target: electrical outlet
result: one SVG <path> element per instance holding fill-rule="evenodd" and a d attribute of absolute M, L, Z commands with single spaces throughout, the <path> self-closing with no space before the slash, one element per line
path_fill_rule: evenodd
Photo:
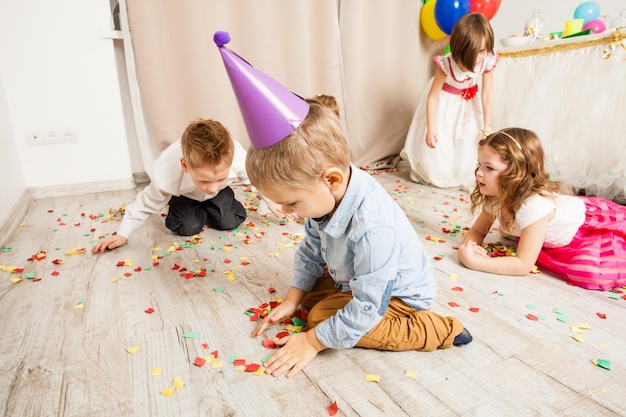
<path fill-rule="evenodd" d="M 76 133 L 73 128 L 43 128 L 39 129 L 30 129 L 26 130 L 26 143 L 31 146 L 46 145 L 69 143 L 77 141 Z"/>

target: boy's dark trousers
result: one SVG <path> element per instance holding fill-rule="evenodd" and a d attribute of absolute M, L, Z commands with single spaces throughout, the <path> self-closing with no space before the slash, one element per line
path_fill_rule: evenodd
<path fill-rule="evenodd" d="M 228 230 L 233 229 L 240 225 L 246 218 L 246 213 L 245 209 L 241 203 L 235 199 L 233 190 L 228 186 L 218 192 L 214 198 L 203 201 L 194 200 L 184 196 L 172 196 L 169 202 L 169 210 L 165 222 L 167 228 L 178 235 L 185 236 L 189 236 L 200 233 L 205 224 L 217 230 Z"/>

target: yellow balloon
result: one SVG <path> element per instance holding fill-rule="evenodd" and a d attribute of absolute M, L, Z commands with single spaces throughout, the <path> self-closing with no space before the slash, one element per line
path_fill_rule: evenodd
<path fill-rule="evenodd" d="M 429 0 L 427 3 L 423 4 L 420 14 L 420 21 L 421 27 L 428 36 L 433 40 L 438 41 L 442 39 L 446 36 L 446 33 L 441 30 L 437 24 L 435 19 L 434 12 L 436 0 Z"/>

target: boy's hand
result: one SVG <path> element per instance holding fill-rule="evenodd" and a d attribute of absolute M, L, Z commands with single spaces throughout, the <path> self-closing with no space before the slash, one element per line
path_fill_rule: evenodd
<path fill-rule="evenodd" d="M 460 246 L 458 250 L 458 257 L 462 264 L 466 266 L 471 268 L 474 263 L 473 260 L 477 258 L 490 258 L 485 248 L 472 241 L 467 241 Z"/>
<path fill-rule="evenodd" d="M 125 237 L 116 234 L 109 237 L 96 243 L 92 249 L 92 253 L 96 253 L 98 252 L 103 253 L 107 249 L 111 250 L 124 245 L 128 241 Z"/>
<path fill-rule="evenodd" d="M 260 325 L 253 331 L 252 336 L 256 337 L 262 335 L 265 329 L 285 319 L 290 317 L 295 312 L 298 305 L 286 299 L 268 314 Z"/>
<path fill-rule="evenodd" d="M 290 378 L 294 376 L 301 370 L 321 351 L 327 348 L 318 340 L 314 328 L 307 332 L 290 335 L 280 339 L 276 343 L 283 346 L 272 355 L 264 364 L 266 368 L 266 373 L 276 377 L 281 375 L 287 372 L 286 377 Z"/>
<path fill-rule="evenodd" d="M 297 220 L 299 216 L 295 213 L 291 213 L 287 214 L 283 213 L 282 208 L 282 206 L 276 203 L 271 200 L 267 199 L 266 202 L 269 209 L 278 219 L 285 218 L 293 220 Z"/>

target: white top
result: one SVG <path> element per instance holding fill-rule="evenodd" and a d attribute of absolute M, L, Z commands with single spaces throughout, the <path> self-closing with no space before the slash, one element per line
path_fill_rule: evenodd
<path fill-rule="evenodd" d="M 184 196 L 199 201 L 203 201 L 214 197 L 218 194 L 209 195 L 197 189 L 188 173 L 183 171 L 180 161 L 183 155 L 180 140 L 177 140 L 161 153 L 154 164 L 153 178 L 150 184 L 138 194 L 134 202 L 126 208 L 125 214 L 116 233 L 128 239 L 132 232 L 142 224 L 150 214 L 157 213 L 167 204 L 172 196 Z M 234 141 L 235 148 L 233 160 L 227 181 L 223 188 L 236 182 L 249 184 L 249 182 L 245 168 L 246 151 L 238 142 Z"/>
<path fill-rule="evenodd" d="M 523 229 L 544 217 L 554 210 L 554 218 L 547 223 L 546 234 L 543 247 L 549 248 L 565 246 L 569 244 L 581 225 L 584 223 L 586 216 L 586 208 L 583 200 L 575 196 L 556 194 L 554 200 L 548 197 L 543 197 L 539 195 L 534 195 L 526 199 L 522 206 L 517 210 L 513 229 L 509 231 L 504 229 L 501 224 L 501 229 L 502 233 L 510 236 L 519 237 Z"/>

